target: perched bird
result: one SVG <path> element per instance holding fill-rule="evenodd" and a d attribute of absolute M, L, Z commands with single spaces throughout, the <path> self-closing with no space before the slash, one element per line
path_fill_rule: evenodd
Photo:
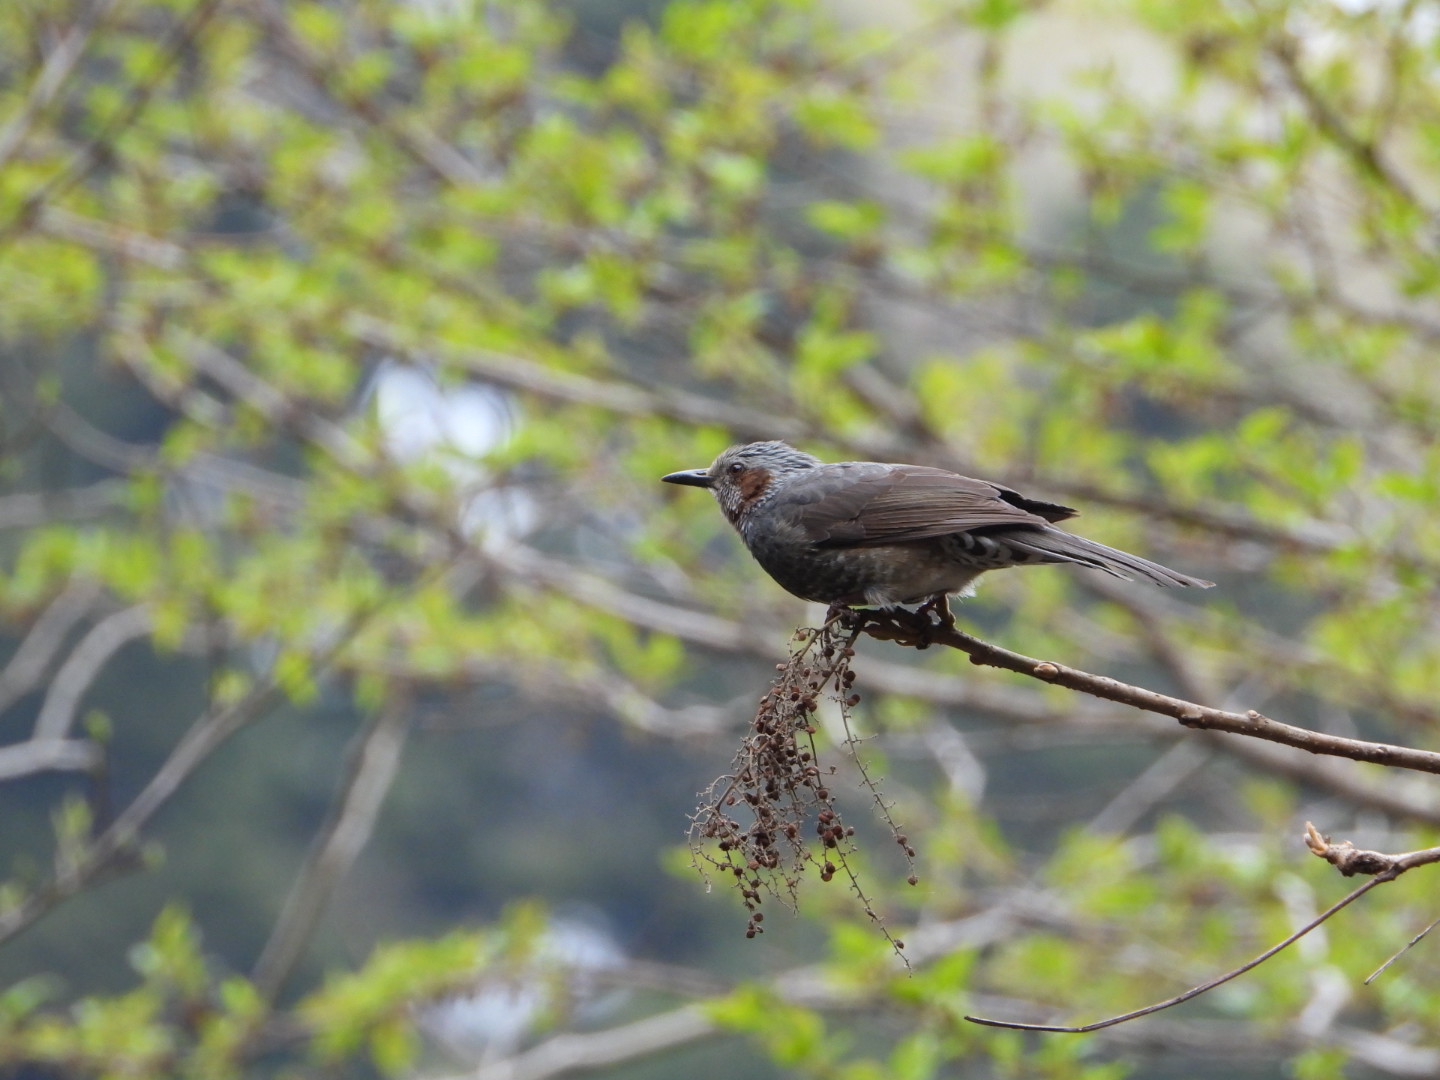
<path fill-rule="evenodd" d="M 967 594 L 976 576 L 986 571 L 1014 566 L 1065 563 L 1101 570 L 1121 578 L 1139 577 L 1163 586 L 1209 587 L 1214 584 L 1054 527 L 1052 523 L 1076 516 L 1072 508 L 1027 497 L 1004 486 L 931 467 L 858 461 L 826 463 L 781 441 L 766 441 L 731 447 L 708 467 L 664 475 L 664 482 L 708 488 L 759 564 L 786 590 L 804 599 L 835 605 L 887 606 L 932 601 L 943 611 L 946 594 Z"/>

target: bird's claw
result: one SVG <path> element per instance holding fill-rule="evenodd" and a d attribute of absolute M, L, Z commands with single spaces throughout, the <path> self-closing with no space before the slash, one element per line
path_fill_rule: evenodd
<path fill-rule="evenodd" d="M 948 597 L 942 593 L 931 597 L 917 609 L 916 614 L 925 619 L 926 623 L 934 628 L 945 630 L 953 629 L 955 622 L 955 617 L 949 606 Z M 934 623 L 931 622 L 931 616 L 934 616 Z"/>

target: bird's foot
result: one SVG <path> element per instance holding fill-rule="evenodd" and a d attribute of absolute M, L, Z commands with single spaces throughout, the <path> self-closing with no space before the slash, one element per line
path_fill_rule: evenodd
<path fill-rule="evenodd" d="M 954 628 L 955 617 L 949 607 L 947 594 L 939 593 L 929 598 L 916 609 L 915 614 L 920 624 L 921 641 L 915 646 L 920 649 L 928 648 L 936 638 L 935 631 L 946 631 Z"/>
<path fill-rule="evenodd" d="M 916 610 L 916 614 L 922 617 L 929 623 L 933 615 L 934 619 L 933 626 L 939 629 L 948 630 L 953 628 L 955 624 L 955 618 L 950 608 L 947 594 L 941 593 L 933 596 L 920 605 Z"/>
<path fill-rule="evenodd" d="M 843 602 L 830 603 L 827 609 L 823 625 L 826 627 L 835 626 L 842 629 L 851 629 L 864 617 L 865 612 L 856 609 Z"/>

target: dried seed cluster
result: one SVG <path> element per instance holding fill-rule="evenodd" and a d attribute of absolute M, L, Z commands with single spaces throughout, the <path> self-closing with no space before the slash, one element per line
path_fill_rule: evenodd
<path fill-rule="evenodd" d="M 853 689 L 856 674 L 849 668 L 859 624 L 832 621 L 820 628 L 796 631 L 797 646 L 787 662 L 777 665 L 777 678 L 760 702 L 751 729 L 737 753 L 732 774 L 718 778 L 706 792 L 689 830 L 695 864 L 703 873 L 711 867 L 733 878 L 748 914 L 747 938 L 763 932 L 762 897 L 767 892 L 794 907 L 799 881 L 807 864 L 813 865 L 826 883 L 843 872 L 870 916 L 880 922 L 846 859 L 854 850 L 854 828 L 845 825 L 830 789 L 836 767 L 822 765 L 816 746 L 816 712 L 826 695 L 838 703 L 847 733 L 846 745 L 854 756 L 855 740 L 850 736 L 849 711 L 862 700 Z M 907 856 L 914 854 L 890 821 L 887 806 L 856 757 L 862 777 Z"/>

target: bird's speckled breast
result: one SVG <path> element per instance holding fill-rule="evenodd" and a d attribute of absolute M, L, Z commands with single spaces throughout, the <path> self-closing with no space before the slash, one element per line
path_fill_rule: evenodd
<path fill-rule="evenodd" d="M 806 600 L 828 603 L 887 605 L 920 602 L 938 593 L 963 592 L 979 571 L 956 562 L 941 541 L 845 548 L 816 547 L 797 534 L 793 527 L 779 526 L 751 530 L 747 537 L 749 549 L 764 570 L 786 590 Z"/>

